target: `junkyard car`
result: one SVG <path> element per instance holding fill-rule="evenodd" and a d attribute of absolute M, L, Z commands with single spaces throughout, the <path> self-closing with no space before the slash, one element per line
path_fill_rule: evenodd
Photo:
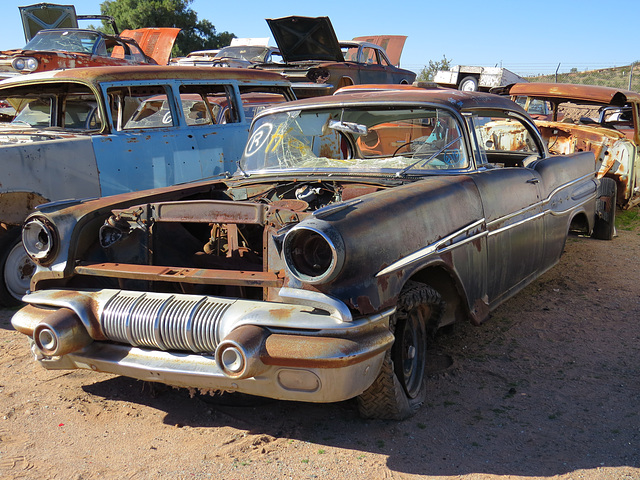
<path fill-rule="evenodd" d="M 380 36 L 374 37 L 380 44 L 387 44 L 396 55 L 395 62 L 389 59 L 384 49 L 380 45 L 360 40 L 338 41 L 330 21 L 328 17 L 306 17 L 292 16 L 275 19 L 266 19 L 285 63 L 273 63 L 256 64 L 251 67 L 281 72 L 290 80 L 298 98 L 304 98 L 332 94 L 336 89 L 347 85 L 368 83 L 381 84 L 411 84 L 417 76 L 414 72 L 397 67 L 406 36 Z M 389 41 L 401 45 L 389 45 Z"/>
<path fill-rule="evenodd" d="M 233 38 L 229 46 L 222 48 L 215 56 L 211 65 L 221 67 L 246 68 L 256 65 L 270 63 L 282 62 L 282 57 L 277 47 L 268 45 L 268 38 Z"/>
<path fill-rule="evenodd" d="M 599 177 L 608 177 L 614 179 L 617 185 L 617 203 L 620 207 L 627 208 L 640 203 L 640 93 L 600 86 L 546 83 L 521 83 L 503 89 L 503 93 L 508 93 L 532 115 L 551 153 L 564 154 L 581 151 L 592 151 L 596 157 Z"/>
<path fill-rule="evenodd" d="M 95 67 L 33 74 L 0 82 L 0 105 L 7 105 L 5 117 L 13 119 L 0 125 L 0 304 L 15 304 L 28 289 L 30 276 L 34 268 L 19 243 L 19 226 L 36 205 L 59 200 L 88 198 L 159 187 L 234 172 L 246 141 L 252 115 L 266 105 L 294 99 L 289 83 L 278 74 L 244 69 L 220 69 L 189 67 L 136 66 L 132 67 Z"/>
<path fill-rule="evenodd" d="M 144 28 L 133 30 L 126 30 L 119 34 L 113 18 L 106 16 L 76 16 L 74 6 L 64 5 L 39 4 L 20 8 L 26 37 L 29 42 L 21 49 L 9 50 L 0 52 L 0 78 L 8 78 L 23 74 L 66 68 L 74 68 L 94 66 L 150 65 L 167 65 L 179 28 Z M 110 22 L 115 33 L 111 35 L 96 30 L 78 28 L 77 18 L 87 20 L 104 19 Z M 62 28 L 40 28 L 45 24 L 45 19 Z"/>
<path fill-rule="evenodd" d="M 508 99 L 490 94 L 414 88 L 370 94 L 349 94 L 277 105 L 257 114 L 236 177 L 109 197 L 62 208 L 45 207 L 29 216 L 22 231 L 25 249 L 38 265 L 25 306 L 12 318 L 13 327 L 28 336 L 36 359 L 47 369 L 89 369 L 206 391 L 238 392 L 295 401 L 332 402 L 357 397 L 362 416 L 401 419 L 414 413 L 424 399 L 427 338 L 439 328 L 465 318 L 478 325 L 487 319 L 490 311 L 555 264 L 560 257 L 569 231 L 603 233 L 598 224 L 614 221 L 601 207 L 612 203 L 600 197 L 601 183 L 595 177 L 595 160 L 592 152 L 550 157 L 539 134 L 524 110 Z"/>

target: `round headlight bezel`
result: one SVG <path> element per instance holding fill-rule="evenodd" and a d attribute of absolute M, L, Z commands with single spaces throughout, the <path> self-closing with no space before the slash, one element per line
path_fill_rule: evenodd
<path fill-rule="evenodd" d="M 12 66 L 15 70 L 33 72 L 38 68 L 38 59 L 31 57 L 18 57 L 12 61 Z"/>
<path fill-rule="evenodd" d="M 31 217 L 24 223 L 22 231 L 22 242 L 26 252 L 33 261 L 40 265 L 48 265 L 55 257 L 59 243 L 57 231 L 49 221 L 41 217 Z"/>
<path fill-rule="evenodd" d="M 334 278 L 341 270 L 344 259 L 344 249 L 342 238 L 335 232 L 317 228 L 307 225 L 298 225 L 290 230 L 285 236 L 283 243 L 283 257 L 288 270 L 294 278 L 302 282 L 312 284 L 326 283 Z M 321 259 L 315 258 L 324 263 L 319 267 L 323 270 L 314 271 L 312 255 L 318 253 L 320 249 L 326 249 Z"/>

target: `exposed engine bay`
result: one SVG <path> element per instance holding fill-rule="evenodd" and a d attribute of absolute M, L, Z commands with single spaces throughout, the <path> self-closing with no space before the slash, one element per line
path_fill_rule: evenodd
<path fill-rule="evenodd" d="M 264 298 L 263 283 L 258 282 L 257 289 L 246 285 L 246 281 L 234 282 L 232 276 L 247 276 L 254 272 L 274 272 L 274 288 L 284 276 L 284 265 L 280 259 L 281 239 L 288 229 L 316 211 L 331 204 L 374 192 L 385 187 L 378 184 L 352 183 L 332 181 L 294 181 L 289 182 L 240 184 L 213 191 L 212 198 L 197 197 L 182 199 L 178 202 L 162 202 L 136 206 L 121 210 L 115 210 L 100 229 L 99 238 L 100 247 L 92 247 L 92 253 L 84 258 L 111 264 L 148 265 L 172 267 L 179 282 L 164 282 L 154 287 L 161 290 L 214 295 L 236 296 L 259 299 Z M 229 270 L 222 281 L 214 275 L 204 275 L 192 282 L 186 282 L 178 269 Z M 112 274 L 112 287 L 134 289 L 147 288 L 130 273 L 126 279 Z M 106 278 L 100 277 L 102 288 Z"/>

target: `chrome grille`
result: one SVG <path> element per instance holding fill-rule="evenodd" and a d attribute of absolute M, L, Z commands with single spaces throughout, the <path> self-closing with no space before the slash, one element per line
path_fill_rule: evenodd
<path fill-rule="evenodd" d="M 177 350 L 190 351 L 198 353 L 215 351 L 217 344 L 215 332 L 218 322 L 233 300 L 226 302 L 220 298 L 214 301 L 207 297 L 199 297 L 131 292 L 118 292 L 106 305 L 100 317 L 101 326 L 105 335 L 111 340 L 135 346 L 157 348 L 163 350 Z"/>

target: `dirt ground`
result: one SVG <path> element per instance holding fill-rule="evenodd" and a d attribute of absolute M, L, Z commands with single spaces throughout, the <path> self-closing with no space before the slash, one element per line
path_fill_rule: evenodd
<path fill-rule="evenodd" d="M 445 364 L 448 357 L 453 364 L 430 374 L 428 401 L 415 417 L 401 422 L 360 420 L 353 401 L 324 405 L 272 401 L 238 404 L 240 399 L 230 399 L 234 405 L 222 405 L 183 390 L 159 387 L 121 377 L 84 371 L 46 371 L 31 359 L 25 338 L 11 329 L 9 309 L 0 312 L 0 479 L 119 479 L 454 479 L 640 479 L 640 228 L 621 232 L 613 242 L 571 237 L 560 264 L 498 309 L 484 326 L 461 325 L 439 336 L 435 364 Z"/>

